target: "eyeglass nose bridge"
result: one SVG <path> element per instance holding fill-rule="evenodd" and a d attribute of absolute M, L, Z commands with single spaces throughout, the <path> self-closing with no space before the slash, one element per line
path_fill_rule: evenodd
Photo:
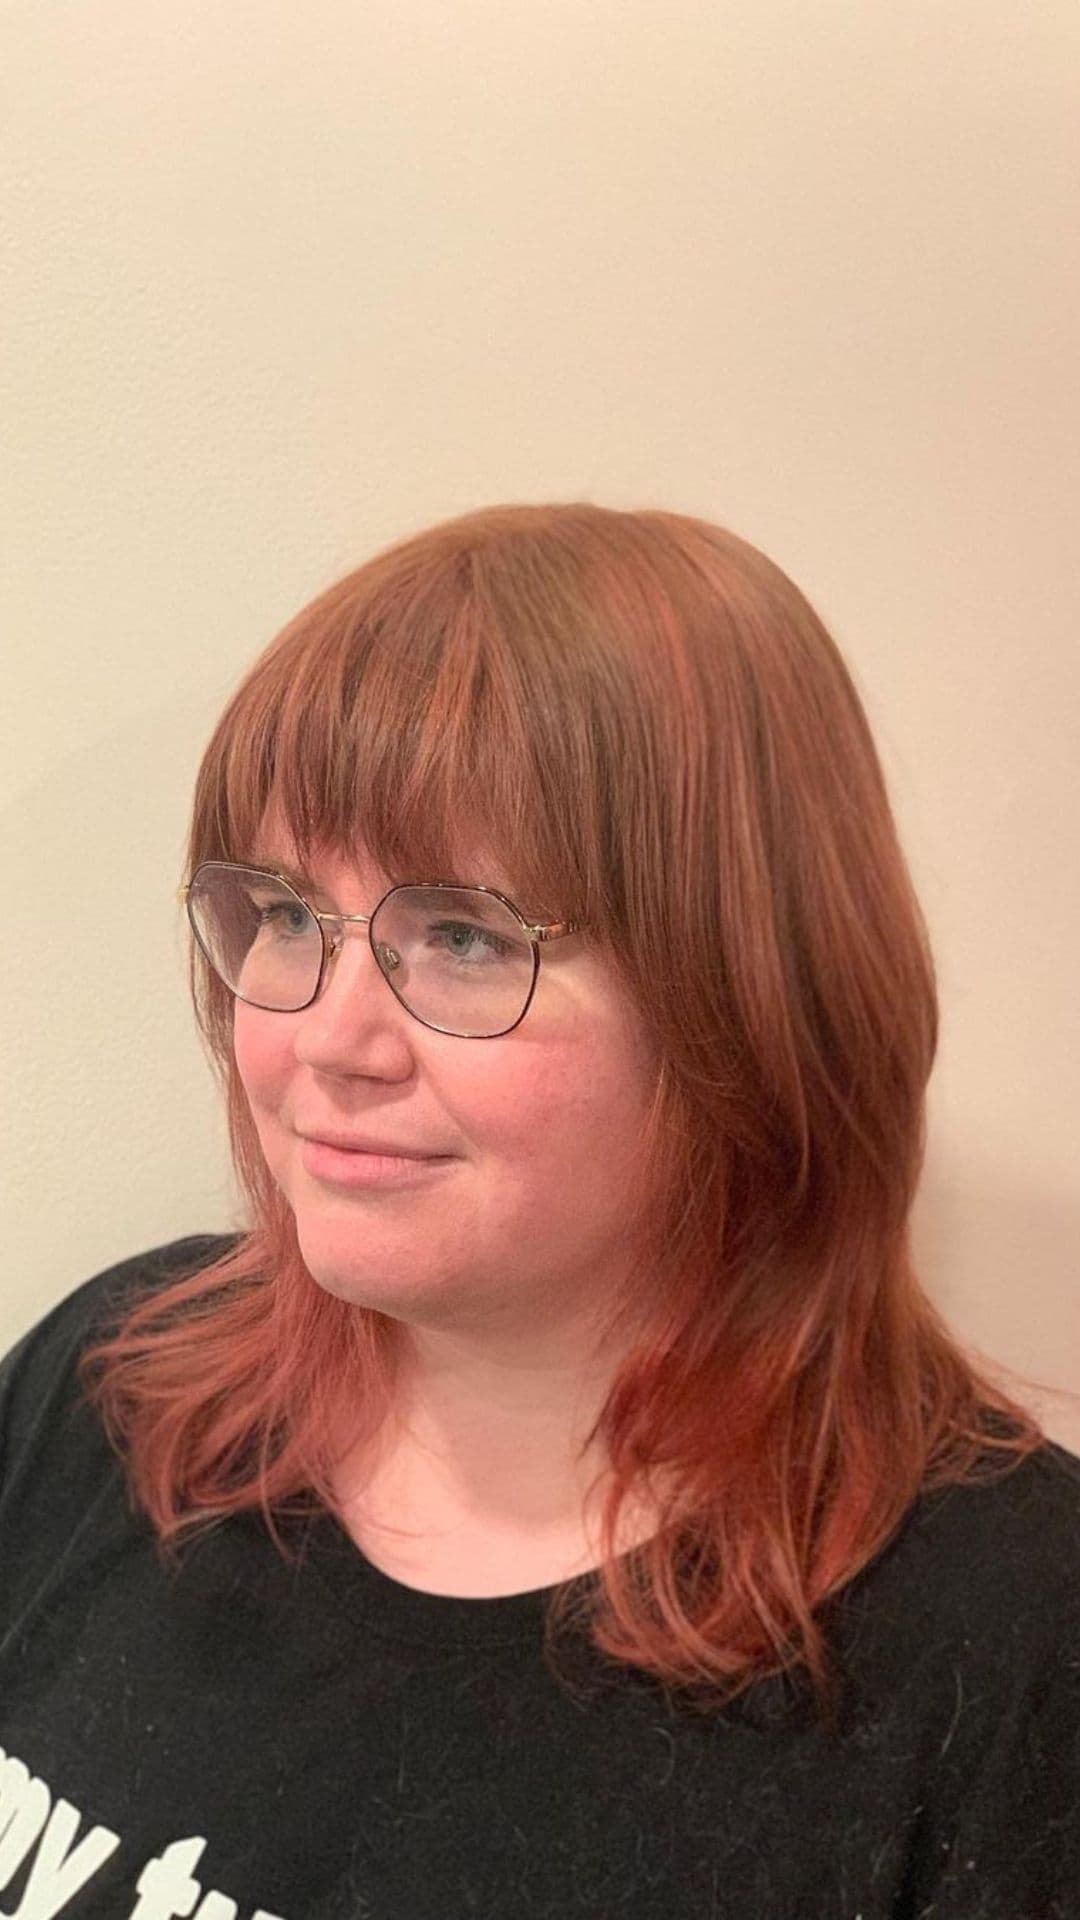
<path fill-rule="evenodd" d="M 370 928 L 374 915 L 331 913 L 310 909 L 318 922 L 327 928 L 326 939 L 327 943 L 326 966 L 327 972 L 344 945 L 344 930 L 347 925 L 356 924 Z M 377 962 L 386 975 L 394 971 L 402 964 L 401 957 L 393 948 L 381 943 L 371 942 Z"/>

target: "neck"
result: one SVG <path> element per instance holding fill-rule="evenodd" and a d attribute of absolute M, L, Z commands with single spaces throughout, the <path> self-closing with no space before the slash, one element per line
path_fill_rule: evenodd
<path fill-rule="evenodd" d="M 574 1364 L 530 1349 L 527 1356 L 466 1348 L 455 1335 L 413 1334 L 392 1417 L 374 1441 L 344 1457 L 335 1482 L 350 1532 L 376 1564 L 419 1585 L 431 1580 L 443 1592 L 510 1592 L 547 1584 L 597 1565 L 601 1557 L 599 1519 L 609 1477 L 599 1444 L 584 1445 L 610 1384 L 611 1366 L 582 1369 L 580 1347 Z M 617 1550 L 623 1551 L 656 1530 L 652 1512 L 628 1500 Z"/>

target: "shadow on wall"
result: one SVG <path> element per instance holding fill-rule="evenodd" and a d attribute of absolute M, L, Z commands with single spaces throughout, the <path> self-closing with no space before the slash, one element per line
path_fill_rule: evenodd
<path fill-rule="evenodd" d="M 1080 1245 L 1080 1200 L 1071 1193 L 1019 1184 L 1006 1169 L 974 1152 L 962 1159 L 942 1146 L 934 1155 L 932 1126 L 931 1147 L 913 1215 L 914 1255 L 922 1283 L 955 1331 L 996 1370 L 995 1363 L 1029 1377 L 1036 1385 L 1002 1376 L 1001 1385 L 1033 1410 L 1051 1438 L 1080 1455 L 1080 1318 L 1075 1249 Z"/>

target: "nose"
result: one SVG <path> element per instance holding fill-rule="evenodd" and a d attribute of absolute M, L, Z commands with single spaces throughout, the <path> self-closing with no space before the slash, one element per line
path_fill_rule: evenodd
<path fill-rule="evenodd" d="M 304 1063 L 323 1071 L 356 1071 L 371 1044 L 391 1039 L 407 1040 L 416 1023 L 392 991 L 371 948 L 367 926 L 351 923 L 334 932 L 317 998 L 298 1014 L 295 1044 L 296 1056 Z M 383 947 L 390 971 L 398 959 L 391 948 Z"/>

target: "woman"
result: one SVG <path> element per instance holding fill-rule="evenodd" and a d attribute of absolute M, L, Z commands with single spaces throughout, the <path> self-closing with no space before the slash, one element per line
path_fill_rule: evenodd
<path fill-rule="evenodd" d="M 10 1353 L 2 1371 L 0 1884 L 5 1913 L 404 1920 L 527 1915 L 833 1920 L 1062 1920 L 1080 1913 L 1080 1463 L 981 1370 L 934 1309 L 913 1270 L 909 1229 L 938 1024 L 932 964 L 865 716 L 836 647 L 802 594 L 768 558 L 721 528 L 674 514 L 571 505 L 478 511 L 396 545 L 317 598 L 259 658 L 222 715 L 199 771 L 185 878 L 197 1017 L 223 1083 L 248 1224 L 139 1255 L 79 1286 Z"/>

